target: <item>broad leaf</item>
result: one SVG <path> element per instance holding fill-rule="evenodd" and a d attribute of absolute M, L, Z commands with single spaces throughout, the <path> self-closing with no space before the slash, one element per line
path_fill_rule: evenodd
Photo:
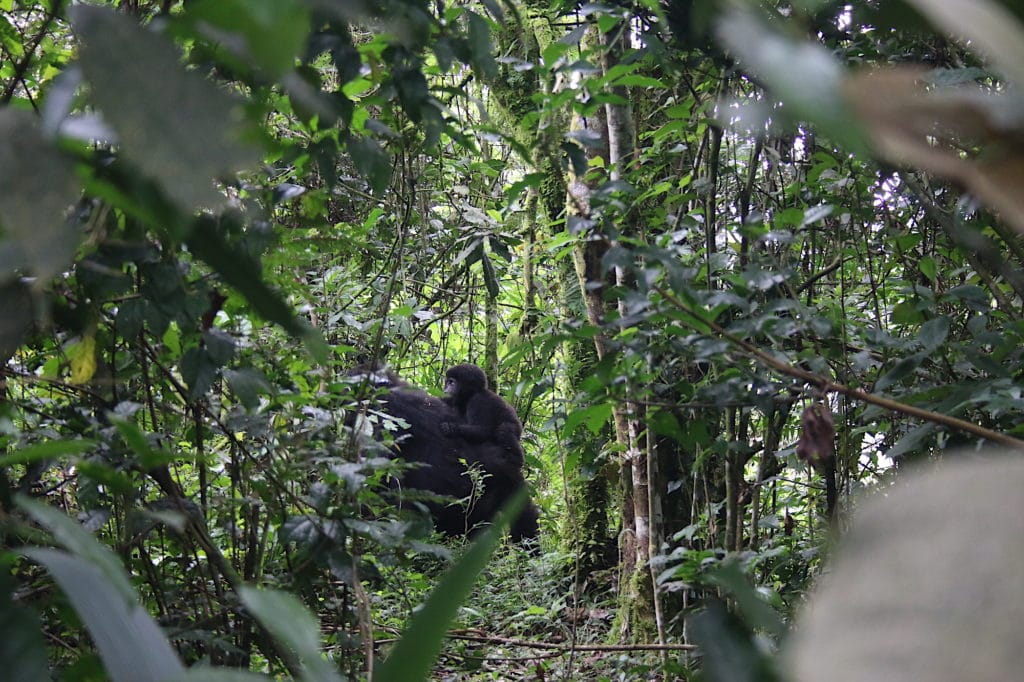
<path fill-rule="evenodd" d="M 0 284 L 19 274 L 32 274 L 46 281 L 69 265 L 80 241 L 80 233 L 68 223 L 65 213 L 78 194 L 78 184 L 71 164 L 42 135 L 27 112 L 5 109 L 0 111 L 0 192 Z"/>
<path fill-rule="evenodd" d="M 15 584 L 12 576 L 4 575 L 0 580 L 0 661 L 3 661 L 5 679 L 16 680 L 44 680 L 50 678 L 45 646 L 39 616 L 30 609 L 15 602 L 11 597 Z M 4 565 L 5 572 L 9 572 L 9 566 Z"/>
<path fill-rule="evenodd" d="M 318 622 L 297 597 L 280 591 L 245 587 L 238 592 L 243 604 L 272 635 L 289 646 L 298 655 L 303 667 L 302 680 L 310 682 L 340 682 L 341 678 L 333 666 L 324 659 L 320 649 L 321 635 Z"/>
<path fill-rule="evenodd" d="M 219 205 L 222 199 L 214 185 L 214 179 L 243 169 L 259 161 L 256 151 L 240 143 L 238 102 L 197 72 L 184 69 L 178 51 L 164 37 L 144 29 L 126 15 L 99 6 L 75 5 L 69 11 L 75 31 L 81 41 L 80 58 L 82 69 L 90 86 L 90 97 L 119 136 L 119 146 L 127 158 L 160 183 L 165 194 L 186 210 Z"/>
<path fill-rule="evenodd" d="M 110 593 L 117 595 L 126 608 L 137 603 L 137 596 L 124 570 L 122 563 L 109 547 L 101 544 L 79 524 L 59 510 L 27 497 L 19 496 L 16 500 L 18 506 L 32 517 L 35 521 L 49 530 L 57 541 L 77 558 L 95 566 L 110 589 Z"/>

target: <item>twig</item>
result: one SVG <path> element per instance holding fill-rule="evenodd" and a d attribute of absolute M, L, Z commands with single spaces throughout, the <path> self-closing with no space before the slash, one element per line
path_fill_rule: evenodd
<path fill-rule="evenodd" d="M 492 635 L 476 635 L 449 633 L 448 638 L 481 643 L 500 644 L 519 647 L 554 651 L 566 654 L 575 651 L 607 652 L 644 651 L 690 651 L 699 649 L 698 645 L 688 644 L 645 644 L 599 645 L 563 644 L 547 642 L 539 642 L 509 638 Z M 377 640 L 376 644 L 386 644 L 398 641 L 396 639 Z"/>
<path fill-rule="evenodd" d="M 0 104 L 9 104 L 19 83 L 23 83 L 25 75 L 39 46 L 50 30 L 51 25 L 56 21 L 62 9 L 64 2 L 55 0 L 40 26 L 38 31 L 31 44 L 24 47 L 24 53 L 20 62 L 16 65 L 7 87 L 0 97 Z"/>

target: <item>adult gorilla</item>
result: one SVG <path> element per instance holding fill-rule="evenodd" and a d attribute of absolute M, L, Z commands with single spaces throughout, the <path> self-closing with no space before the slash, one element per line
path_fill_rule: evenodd
<path fill-rule="evenodd" d="M 417 464 L 404 474 L 401 482 L 403 486 L 461 500 L 473 494 L 473 479 L 468 473 L 467 467 L 479 466 L 485 473 L 482 492 L 467 506 L 456 503 L 433 502 L 427 503 L 438 531 L 448 535 L 464 535 L 489 522 L 515 492 L 526 485 L 521 466 L 510 470 L 505 446 L 495 442 L 472 442 L 457 434 L 446 435 L 444 425 L 460 421 L 459 413 L 444 401 L 410 386 L 393 374 L 377 371 L 369 375 L 372 383 L 386 391 L 379 397 L 382 411 L 405 422 L 395 433 L 395 452 L 407 462 Z M 539 512 L 531 502 L 512 523 L 510 535 L 515 542 L 537 537 Z"/>

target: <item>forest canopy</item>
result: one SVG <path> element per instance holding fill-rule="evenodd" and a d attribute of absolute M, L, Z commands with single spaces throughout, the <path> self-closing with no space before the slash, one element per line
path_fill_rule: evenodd
<path fill-rule="evenodd" d="M 1024 155 L 1024 9 L 1011 1 L 645 0 L 606 3 L 388 0 L 0 0 L 0 577 L 0 654 L 14 680 L 473 679 L 814 679 L 822 658 L 801 658 L 800 642 L 845 642 L 842 628 L 871 628 L 875 611 L 848 607 L 832 577 L 820 599 L 863 620 L 833 619 L 810 606 L 806 629 L 791 637 L 835 544 L 867 548 L 880 572 L 839 551 L 835 571 L 863 604 L 903 617 L 921 597 L 956 591 L 963 557 L 920 585 L 906 577 L 931 550 L 910 539 L 920 526 L 970 555 L 972 524 L 1000 513 L 993 537 L 1012 537 L 1023 512 L 1016 459 L 1024 442 Z M 1015 560 L 986 545 L 977 554 L 986 589 L 1018 584 L 998 570 Z M 470 392 L 443 394 L 445 371 L 475 364 Z M 946 460 L 954 474 L 914 485 L 914 469 Z M 897 679 L 897 670 L 852 666 L 849 679 Z M 866 656 L 877 644 L 862 640 L 828 656 Z M 944 639 L 936 641 L 930 670 L 970 673 L 940 664 Z M 962 493 L 969 522 L 945 523 Z M 986 638 L 1015 652 L 1009 626 Z M 970 609 L 956 627 L 979 639 Z M 984 466 L 993 445 L 1008 463 Z"/>

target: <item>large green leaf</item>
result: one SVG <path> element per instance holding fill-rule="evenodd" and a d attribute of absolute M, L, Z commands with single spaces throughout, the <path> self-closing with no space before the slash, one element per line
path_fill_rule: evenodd
<path fill-rule="evenodd" d="M 182 672 L 183 667 L 166 637 L 152 617 L 137 603 L 126 602 L 119 593 L 120 589 L 110 578 L 109 573 L 90 561 L 82 561 L 82 557 L 52 549 L 32 548 L 23 551 L 26 556 L 44 565 L 60 585 L 89 631 L 111 680 L 115 682 L 160 682 Z M 119 576 L 127 581 L 122 569 Z"/>
<path fill-rule="evenodd" d="M 782 99 L 789 111 L 789 116 L 798 121 L 814 121 L 832 138 L 854 152 L 865 149 L 864 138 L 852 119 L 841 93 L 842 70 L 838 61 L 824 46 L 792 39 L 771 27 L 752 11 L 736 9 L 726 14 L 719 24 L 719 34 L 722 41 L 740 61 L 742 68 L 762 79 L 775 95 Z"/>
<path fill-rule="evenodd" d="M 18 506 L 31 516 L 36 522 L 49 530 L 57 541 L 80 560 L 84 560 L 98 569 L 111 589 L 111 593 L 118 595 L 126 608 L 137 603 L 137 597 L 120 561 L 110 548 L 101 544 L 79 524 L 57 509 L 27 497 L 19 496 L 16 500 Z"/>
<path fill-rule="evenodd" d="M 237 101 L 198 73 L 184 69 L 177 51 L 167 39 L 143 28 L 131 19 L 110 9 L 88 5 L 77 5 L 69 9 L 75 31 L 81 41 L 80 60 L 82 69 L 90 86 L 91 98 L 118 135 L 118 143 L 125 156 L 159 183 L 168 197 L 187 210 L 218 205 L 222 199 L 214 187 L 214 179 L 244 169 L 259 160 L 256 150 L 243 144 L 240 139 L 240 112 Z"/>
<path fill-rule="evenodd" d="M 301 661 L 303 670 L 301 679 L 310 682 L 340 682 L 341 678 L 331 664 L 323 658 L 320 649 L 321 633 L 316 619 L 295 596 L 280 591 L 245 587 L 238 592 L 244 605 L 268 631 L 291 648 Z"/>
<path fill-rule="evenodd" d="M 259 265 L 249 255 L 234 247 L 224 239 L 215 223 L 210 220 L 200 219 L 188 242 L 190 250 L 219 273 L 224 280 L 242 293 L 257 312 L 269 321 L 279 324 L 291 334 L 304 340 L 308 349 L 315 357 L 322 358 L 325 354 L 322 338 L 312 329 L 295 317 L 291 308 L 279 293 L 264 283 Z"/>

